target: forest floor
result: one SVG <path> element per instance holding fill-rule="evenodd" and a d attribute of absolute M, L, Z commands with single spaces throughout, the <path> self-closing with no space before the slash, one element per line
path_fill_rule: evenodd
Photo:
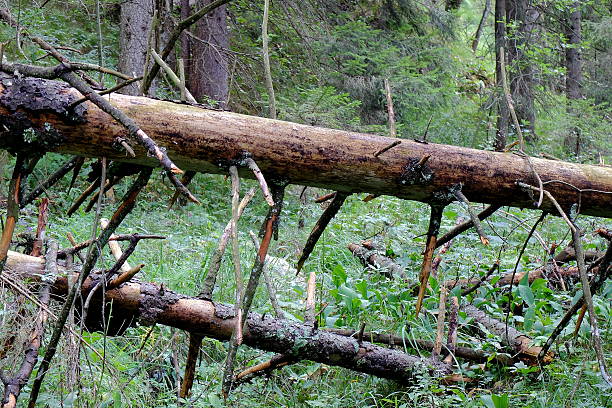
<path fill-rule="evenodd" d="M 319 326 L 358 329 L 365 323 L 366 330 L 404 336 L 406 352 L 428 356 L 430 351 L 415 349 L 411 339 L 434 340 L 440 284 L 445 279 L 483 276 L 498 258 L 500 263 L 499 275 L 512 271 L 527 234 L 539 213 L 504 207 L 483 224 L 492 244 L 484 246 L 473 229 L 456 238 L 445 254 L 419 317 L 414 316 L 415 293 L 409 289 L 418 279 L 429 215 L 427 205 L 383 196 L 364 203 L 365 193 L 350 197 L 325 232 L 299 276 L 292 271 L 307 236 L 323 209 L 313 199 L 326 191 L 308 188 L 305 204 L 300 201 L 301 186 L 289 186 L 285 199 L 278 242 L 274 240 L 269 254 L 277 258 L 270 267 L 280 304 L 289 319 L 302 321 L 306 291 L 304 276 L 310 271 L 317 271 L 317 306 Z M 402 387 L 392 381 L 304 360 L 234 389 L 228 401 L 231 406 L 380 407 L 462 406 L 469 407 L 611 407 L 612 393 L 602 382 L 591 342 L 587 319 L 573 338 L 574 324 L 569 325 L 554 348 L 554 362 L 541 368 L 518 363 L 508 367 L 459 361 L 456 370 L 472 382 L 445 386 L 424 373 L 413 387 Z M 160 326 L 129 328 L 123 336 L 109 337 L 99 332 L 82 335 L 104 358 L 104 362 L 88 348 L 77 352 L 69 334 L 63 338 L 62 349 L 45 382 L 39 400 L 40 406 L 179 406 L 175 386 L 182 372 L 189 342 L 186 333 Z M 130 259 L 131 264 L 145 263 L 138 279 L 160 283 L 183 294 L 196 295 L 201 289 L 208 263 L 222 230 L 231 217 L 230 181 L 215 175 L 198 175 L 190 187 L 203 203 L 166 208 L 173 191 L 158 171 L 139 199 L 137 207 L 116 232 L 162 234 L 166 240 L 142 242 Z M 536 344 L 543 344 L 574 297 L 579 286 L 570 285 L 566 291 L 549 288 L 543 279 L 513 287 L 514 312 L 508 322 L 533 338 Z M 79 211 L 71 217 L 65 217 L 65 211 L 86 184 L 82 181 L 67 195 L 68 178 L 50 192 L 51 205 L 47 235 L 60 241 L 60 247 L 70 247 L 66 234 L 71 233 L 79 242 L 90 238 L 94 212 Z M 223 406 L 220 385 L 228 344 L 205 337 L 189 407 Z M 546 263 L 552 243 L 565 247 L 571 238 L 563 221 L 549 215 L 539 226 L 519 262 L 518 271 L 532 270 Z M 390 279 L 373 270 L 364 268 L 347 248 L 348 243 L 370 240 L 386 255 L 405 268 L 407 279 Z M 238 224 L 242 269 L 249 271 L 255 252 L 248 230 L 258 231 L 267 209 L 259 191 Z M 493 280 L 459 301 L 475 304 L 494 317 L 504 321 L 508 298 L 507 289 L 495 287 Z M 612 360 L 612 282 L 608 282 L 594 300 L 609 367 Z M 235 286 L 230 252 L 225 254 L 213 300 L 233 303 Z M 607 242 L 592 232 L 600 227 L 612 228 L 611 220 L 583 217 L 578 222 L 586 232 L 585 249 L 605 250 Z M 490 334 L 482 338 L 469 330 L 461 330 L 458 344 L 493 352 L 503 351 L 499 339 Z M 235 366 L 239 370 L 270 359 L 272 354 L 242 346 Z M 453 204 L 444 211 L 442 234 L 454 226 L 458 217 L 468 219 L 466 208 Z M 36 169 L 32 183 L 49 175 L 64 158 L 49 154 Z M 19 231 L 35 230 L 37 210 L 33 205 L 26 207 L 19 222 Z M 272 313 L 264 285 L 260 286 L 253 310 L 263 313 Z M 115 261 L 106 250 L 97 267 L 109 268 Z M 474 323 L 460 312 L 459 326 L 468 329 Z M 107 201 L 100 215 L 108 217 L 115 206 Z M 10 355 L 0 361 L 0 369 L 11 370 Z M 243 181 L 242 194 L 255 183 Z M 117 186 L 115 194 L 119 199 L 126 187 Z M 3 288 L 2 296 L 9 304 L 10 294 Z"/>

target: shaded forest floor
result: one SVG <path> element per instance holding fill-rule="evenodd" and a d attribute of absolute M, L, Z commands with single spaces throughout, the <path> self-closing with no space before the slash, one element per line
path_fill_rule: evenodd
<path fill-rule="evenodd" d="M 427 205 L 383 197 L 365 203 L 361 194 L 350 197 L 325 233 L 299 276 L 292 271 L 301 247 L 322 210 L 312 199 L 326 191 L 308 188 L 306 204 L 300 203 L 301 186 L 291 186 L 286 194 L 279 239 L 268 253 L 278 259 L 270 267 L 280 304 L 290 319 L 302 320 L 305 295 L 305 275 L 312 269 L 318 274 L 317 303 L 319 326 L 358 329 L 365 322 L 366 330 L 399 335 L 406 339 L 406 352 L 428 356 L 429 350 L 416 350 L 411 341 L 416 338 L 434 340 L 440 282 L 447 279 L 483 276 L 499 256 L 501 274 L 512 271 L 527 233 L 539 214 L 505 207 L 484 224 L 492 245 L 483 246 L 474 230 L 457 237 L 444 256 L 419 318 L 414 317 L 415 294 L 409 289 L 418 278 L 429 213 Z M 307 362 L 291 365 L 236 389 L 229 399 L 233 406 L 406 406 L 496 406 L 490 394 L 509 396 L 510 406 L 541 407 L 607 407 L 611 394 L 601 383 L 594 352 L 590 349 L 589 326 L 585 322 L 572 340 L 573 323 L 566 329 L 553 363 L 540 370 L 520 363 L 510 367 L 496 367 L 494 363 L 480 365 L 460 362 L 459 372 L 474 382 L 445 387 L 424 374 L 415 387 L 403 388 L 392 382 L 338 368 Z M 106 337 L 101 333 L 84 333 L 84 338 L 106 358 L 104 363 L 88 349 L 83 349 L 78 360 L 69 334 L 62 343 L 62 351 L 44 385 L 39 403 L 51 406 L 176 406 L 176 379 L 181 376 L 189 340 L 184 333 L 161 326 L 131 328 L 121 337 Z M 136 208 L 117 233 L 148 233 L 165 235 L 165 241 L 143 241 L 130 259 L 131 264 L 146 263 L 139 280 L 157 282 L 184 294 L 196 295 L 200 291 L 209 259 L 225 225 L 231 217 L 230 182 L 219 176 L 197 175 L 191 189 L 204 203 L 200 206 L 190 204 L 167 211 L 167 200 L 173 194 L 168 182 L 157 176 L 147 187 Z M 542 279 L 513 289 L 515 312 L 509 322 L 532 337 L 536 343 L 543 343 L 572 299 L 575 286 L 565 292 L 548 288 Z M 65 235 L 69 232 L 80 242 L 89 238 L 94 214 L 81 211 L 68 219 L 64 212 L 85 185 L 78 185 L 66 196 L 67 179 L 51 193 L 48 235 L 59 240 L 61 248 L 71 246 Z M 221 406 L 220 385 L 227 344 L 205 338 L 191 400 L 193 406 Z M 547 249 L 554 241 L 564 248 L 570 238 L 562 221 L 549 216 L 538 228 L 521 259 L 518 271 L 533 270 L 547 261 Z M 409 281 L 389 279 L 374 270 L 365 269 L 345 246 L 367 239 L 405 268 Z M 255 252 L 247 231 L 257 231 L 266 212 L 266 205 L 259 192 L 239 222 L 242 268 L 249 271 Z M 460 302 L 477 304 L 493 316 L 504 320 L 507 292 L 488 283 Z M 611 313 L 612 285 L 611 281 L 594 300 L 608 361 L 612 352 Z M 234 303 L 233 269 L 230 254 L 225 255 L 213 300 Z M 591 232 L 600 227 L 612 227 L 609 220 L 584 217 L 579 223 L 586 232 L 585 249 L 605 249 L 605 241 Z M 464 330 L 457 344 L 494 352 L 500 349 L 499 338 L 467 335 Z M 240 369 L 268 360 L 272 354 L 241 347 L 236 367 Z M 454 226 L 458 217 L 468 218 L 465 208 L 452 204 L 444 213 L 442 233 Z M 50 174 L 62 158 L 50 154 L 38 167 L 31 183 Z M 31 231 L 36 225 L 37 209 L 29 205 L 19 222 L 19 231 Z M 255 312 L 272 313 L 263 284 L 254 303 Z M 108 268 L 115 261 L 107 250 L 97 266 Z M 10 369 L 16 356 L 9 355 L 0 360 L 0 369 Z M 15 298 L 3 287 L 7 315 Z M 459 324 L 469 328 L 473 323 L 460 313 Z M 101 216 L 109 216 L 114 205 L 105 204 Z M 16 327 L 27 327 L 27 317 L 23 317 Z M 115 193 L 119 198 L 126 186 L 118 186 Z M 244 181 L 242 193 L 253 183 Z"/>

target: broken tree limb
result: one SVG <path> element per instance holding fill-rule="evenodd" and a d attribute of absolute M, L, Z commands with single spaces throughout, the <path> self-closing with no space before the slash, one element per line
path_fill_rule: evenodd
<path fill-rule="evenodd" d="M 309 236 L 303 248 L 299 259 L 297 263 L 297 273 L 299 273 L 304 264 L 312 252 L 315 246 L 325 229 L 338 212 L 349 194 L 342 192 L 336 192 L 331 202 L 318 219 Z"/>
<path fill-rule="evenodd" d="M 436 204 L 432 204 L 429 224 L 427 234 L 426 244 L 423 256 L 422 266 L 419 277 L 420 284 L 417 299 L 415 310 L 415 316 L 418 317 L 421 308 L 425 293 L 429 285 L 429 277 L 431 272 L 433 256 L 436 246 L 437 236 L 442 218 L 443 212 L 445 206 Z"/>
<path fill-rule="evenodd" d="M 447 375 L 450 371 L 448 366 L 429 359 L 413 356 L 400 351 L 384 348 L 365 341 L 359 344 L 356 339 L 320 330 L 315 330 L 310 326 L 249 312 L 245 326 L 243 344 L 263 350 L 280 353 L 287 353 L 298 359 L 305 359 L 338 366 L 404 383 L 414 382 L 416 374 L 426 371 L 437 376 Z M 113 304 L 113 319 L 125 319 L 128 323 L 137 317 L 143 324 L 162 324 L 220 340 L 229 340 L 235 326 L 234 305 L 225 305 L 183 295 L 150 283 L 127 282 L 118 288 L 105 291 L 105 301 Z M 44 266 L 44 260 L 9 251 L 5 272 L 20 279 L 41 277 Z M 60 274 L 52 286 L 55 295 L 65 295 L 68 290 L 68 279 L 60 268 Z M 84 298 L 101 277 L 92 275 L 83 282 L 82 291 Z M 100 301 L 100 295 L 96 295 L 92 301 L 92 308 L 95 300 Z M 89 315 L 100 315 L 94 312 Z"/>
<path fill-rule="evenodd" d="M 225 173 L 229 163 L 240 159 L 245 151 L 249 152 L 264 174 L 280 176 L 290 183 L 320 187 L 346 192 L 367 192 L 426 202 L 431 201 L 434 193 L 442 188 L 462 183 L 462 191 L 469 201 L 529 208 L 534 208 L 534 199 L 515 182 L 523 180 L 536 185 L 533 173 L 525 159 L 510 153 L 493 152 L 431 143 L 425 144 L 403 139 L 401 144 L 376 158 L 372 155 L 395 140 L 390 138 L 315 127 L 249 116 L 127 95 L 111 95 L 110 102 L 132 119 L 183 169 L 214 173 Z M 94 157 L 106 156 L 114 160 L 131 162 L 151 166 L 159 166 L 158 159 L 147 156 L 143 146 L 135 146 L 136 158 L 125 157 L 124 152 L 113 149 L 114 138 L 126 136 L 125 129 L 88 101 L 75 108 L 79 114 L 66 111 L 66 107 L 81 96 L 76 90 L 53 81 L 29 80 L 28 85 L 45 97 L 32 97 L 36 92 L 18 93 L 13 80 L 3 80 L 0 89 L 0 124 L 7 127 L 1 133 L 0 148 L 15 150 L 36 147 L 45 150 Z M 581 214 L 612 217 L 612 168 L 531 158 L 531 163 L 548 191 L 557 199 L 562 208 L 569 209 L 572 204 L 579 203 Z M 37 145 L 25 142 L 22 135 L 25 128 L 31 128 L 39 134 Z M 545 198 L 540 209 L 558 214 L 553 202 Z M 427 155 L 431 156 L 420 172 L 413 171 L 414 165 Z M 242 177 L 255 177 L 249 169 L 239 169 Z M 28 126 L 16 118 L 28 119 Z M 52 106 L 46 105 L 51 100 Z"/>
<path fill-rule="evenodd" d="M 371 267 L 390 278 L 397 276 L 401 277 L 402 279 L 407 278 L 403 268 L 391 259 L 385 256 L 376 253 L 376 250 L 369 249 L 363 244 L 350 243 L 347 247 L 351 251 L 353 255 L 359 259 L 364 266 Z"/>

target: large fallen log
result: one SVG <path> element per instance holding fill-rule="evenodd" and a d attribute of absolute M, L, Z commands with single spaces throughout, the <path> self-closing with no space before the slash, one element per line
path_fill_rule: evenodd
<path fill-rule="evenodd" d="M 422 358 L 353 338 L 315 329 L 309 325 L 298 324 L 255 313 L 249 313 L 243 336 L 243 343 L 262 350 L 287 354 L 298 360 L 305 359 L 338 366 L 404 383 L 413 382 L 418 373 L 428 372 L 433 375 L 444 376 L 450 373 L 450 368 L 445 364 L 426 358 Z M 107 304 L 112 304 L 112 314 L 110 327 L 132 325 L 136 320 L 146 324 L 158 323 L 220 340 L 229 340 L 236 323 L 234 315 L 234 306 L 222 304 L 182 295 L 155 284 L 128 282 L 118 288 L 107 290 L 104 295 Z M 16 278 L 36 278 L 43 274 L 45 260 L 9 251 L 4 273 Z M 54 295 L 63 295 L 67 293 L 69 281 L 61 267 L 52 287 Z M 83 299 L 99 281 L 100 276 L 90 275 L 82 287 Z M 97 296 L 93 296 L 88 315 L 95 315 Z"/>
<path fill-rule="evenodd" d="M 164 147 L 174 162 L 184 170 L 225 174 L 230 165 L 240 165 L 246 157 L 252 157 L 267 177 L 287 180 L 292 183 L 322 187 L 344 192 L 365 192 L 427 202 L 453 199 L 446 189 L 462 183 L 463 193 L 470 201 L 533 208 L 538 197 L 515 185 L 519 181 L 537 186 L 535 170 L 546 188 L 566 211 L 575 203 L 582 214 L 612 217 L 612 168 L 524 157 L 510 153 L 499 153 L 402 139 L 400 145 L 396 139 L 309 126 L 207 109 L 197 106 L 123 95 L 111 95 L 111 102 L 136 121 L 159 145 Z M 131 159 L 118 146 L 126 131 L 108 115 L 89 102 L 80 104 L 74 109 L 69 105 L 82 97 L 78 92 L 58 82 L 25 78 L 21 79 L 2 77 L 0 91 L 0 148 L 11 150 L 35 149 L 95 157 L 105 156 L 114 160 L 127 161 L 152 166 L 160 164 L 155 158 L 149 157 L 140 146 L 133 146 L 137 156 Z M 545 196 L 542 209 L 555 213 L 554 205 Z M 241 170 L 241 176 L 254 177 L 244 166 Z"/>

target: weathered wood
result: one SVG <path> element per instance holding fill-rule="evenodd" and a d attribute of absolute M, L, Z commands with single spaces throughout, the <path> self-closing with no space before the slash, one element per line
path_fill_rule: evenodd
<path fill-rule="evenodd" d="M 311 325 L 298 324 L 255 313 L 249 313 L 243 334 L 243 344 L 263 350 L 287 354 L 299 360 L 305 359 L 343 367 L 404 383 L 414 382 L 416 373 L 426 371 L 439 377 L 450 373 L 449 366 L 429 359 L 410 355 L 398 350 L 389 349 L 353 338 L 314 329 Z M 118 288 L 107 290 L 105 296 L 106 304 L 112 303 L 112 317 L 108 326 L 130 324 L 137 318 L 141 324 L 162 324 L 188 331 L 195 334 L 228 341 L 236 324 L 233 305 L 226 305 L 179 294 L 154 284 L 128 282 Z M 42 275 L 45 262 L 41 259 L 9 251 L 5 272 L 16 278 L 34 278 Z M 59 273 L 52 287 L 54 295 L 66 295 L 68 288 L 68 280 L 59 267 Z M 84 299 L 100 278 L 92 275 L 84 281 L 82 289 Z M 89 309 L 95 308 L 100 299 L 93 296 Z M 102 315 L 90 311 L 90 315 Z M 115 319 L 121 321 L 113 323 Z"/>
<path fill-rule="evenodd" d="M 514 154 L 485 151 L 431 143 L 419 143 L 405 139 L 398 145 L 375 158 L 376 153 L 397 139 L 302 125 L 140 97 L 112 94 L 110 101 L 138 123 L 168 154 L 177 165 L 186 170 L 225 174 L 230 165 L 239 164 L 247 157 L 253 157 L 267 178 L 280 178 L 294 183 L 321 187 L 346 192 L 367 192 L 426 202 L 430 202 L 435 194 L 459 183 L 463 184 L 462 191 L 469 201 L 532 208 L 536 199 L 516 185 L 518 181 L 537 185 L 527 160 Z M 52 81 L 28 79 L 19 81 L 4 78 L 0 87 L 0 148 L 15 150 L 33 148 L 91 157 L 107 156 L 112 159 L 153 166 L 160 165 L 155 158 L 148 157 L 143 148 L 135 144 L 136 158 L 126 157 L 125 152 L 113 146 L 118 137 L 126 137 L 126 130 L 89 102 L 82 103 L 74 112 L 66 107 L 81 96 L 76 90 Z M 580 213 L 612 218 L 612 168 L 531 158 L 534 167 L 547 189 L 566 210 L 578 202 Z M 31 134 L 34 129 L 37 141 L 25 142 L 22 133 Z M 552 203 L 545 198 L 542 209 L 555 213 Z M 425 156 L 430 156 L 423 168 L 416 171 L 415 165 Z M 241 176 L 253 178 L 251 171 L 242 167 Z"/>

